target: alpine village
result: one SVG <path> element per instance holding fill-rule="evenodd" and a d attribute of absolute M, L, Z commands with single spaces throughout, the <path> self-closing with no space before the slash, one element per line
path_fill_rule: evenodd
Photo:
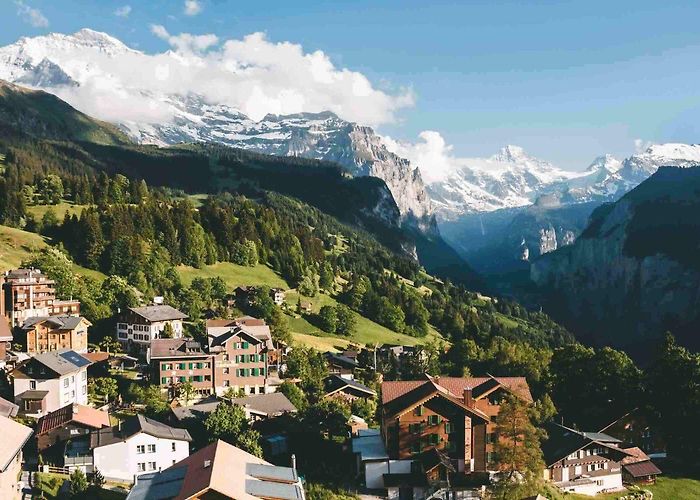
<path fill-rule="evenodd" d="M 679 216 L 678 208 L 700 211 L 700 167 L 665 160 L 624 194 L 600 204 L 566 246 L 508 260 L 501 275 L 482 271 L 443 236 L 436 220 L 438 197 L 367 129 L 328 113 L 276 118 L 270 131 L 294 126 L 285 149 L 267 150 L 251 139 L 247 145 L 215 140 L 216 132 L 201 140 L 157 129 L 162 141 L 135 138 L 132 126 L 92 118 L 43 88 L 40 72 L 56 80 L 50 48 L 30 76 L 26 49 L 0 49 L 0 66 L 14 65 L 26 73 L 1 72 L 0 111 L 0 500 L 37 498 L 342 500 L 359 499 L 645 499 L 680 500 L 700 498 L 700 355 L 698 351 L 698 218 Z M 668 272 L 647 266 L 636 275 L 637 287 L 620 294 L 623 268 L 660 257 L 674 264 Z M 86 30 L 62 37 L 97 46 L 108 59 L 122 44 L 102 33 Z M 317 155 L 312 134 L 323 134 L 323 148 L 346 148 L 333 157 Z M 604 243 L 606 256 L 619 249 L 617 268 L 594 261 Z"/>

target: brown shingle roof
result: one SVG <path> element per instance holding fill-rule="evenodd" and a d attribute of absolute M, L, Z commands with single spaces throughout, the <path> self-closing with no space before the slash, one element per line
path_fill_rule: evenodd
<path fill-rule="evenodd" d="M 622 450 L 628 454 L 620 463 L 624 465 L 629 464 L 650 460 L 650 458 L 644 451 L 637 447 L 623 448 Z"/>
<path fill-rule="evenodd" d="M 109 413 L 86 406 L 74 404 L 69 404 L 40 418 L 37 425 L 37 434 L 40 435 L 72 422 L 96 429 L 110 426 Z"/>
<path fill-rule="evenodd" d="M 645 461 L 631 464 L 623 465 L 624 471 L 636 478 L 638 477 L 651 476 L 657 475 L 663 473 L 654 463 L 649 460 Z"/>
<path fill-rule="evenodd" d="M 201 344 L 191 339 L 183 338 L 179 339 L 154 339 L 150 341 L 151 358 L 178 357 L 195 357 L 208 356 L 202 348 Z"/>
<path fill-rule="evenodd" d="M 528 402 L 533 401 L 526 379 L 523 377 L 468 377 L 464 378 L 452 377 L 436 377 L 432 380 L 440 386 L 448 391 L 455 397 L 461 399 L 465 388 L 470 387 L 475 394 L 474 397 L 477 398 L 490 391 L 490 386 L 496 381 L 502 386 Z M 424 384 L 426 380 L 416 380 L 414 381 L 391 381 L 382 383 L 382 403 L 386 404 Z M 488 386 L 489 390 L 484 390 Z"/>

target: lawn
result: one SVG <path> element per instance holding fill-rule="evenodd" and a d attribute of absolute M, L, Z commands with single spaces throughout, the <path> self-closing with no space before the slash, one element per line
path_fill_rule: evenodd
<path fill-rule="evenodd" d="M 439 338 L 439 334 L 434 330 L 427 336 L 423 338 L 418 338 L 395 332 L 366 318 L 356 314 L 357 320 L 357 327 L 356 332 L 352 337 L 348 337 L 332 335 L 319 329 L 304 318 L 288 317 L 290 328 L 300 342 L 315 348 L 326 347 L 342 346 L 349 342 L 365 345 L 369 345 L 389 343 L 407 345 L 415 345 L 433 339 Z M 302 302 L 311 302 L 313 312 L 317 313 L 323 305 L 335 306 L 338 302 L 332 297 L 325 294 L 319 294 L 313 298 L 302 297 Z M 291 309 L 295 309 L 299 295 L 295 290 L 287 291 L 285 299 Z M 338 350 L 334 348 L 329 350 Z"/>
<path fill-rule="evenodd" d="M 664 476 L 660 476 L 655 485 L 646 485 L 639 487 L 642 489 L 652 491 L 654 500 L 696 500 L 700 498 L 700 479 L 693 479 L 685 477 Z M 628 492 L 621 492 L 598 495 L 594 497 L 583 495 L 567 494 L 562 497 L 567 500 L 615 500 L 624 497 Z"/>
<path fill-rule="evenodd" d="M 205 266 L 200 269 L 187 266 L 179 266 L 177 269 L 184 284 L 189 285 L 195 277 L 211 278 L 218 276 L 222 278 L 226 283 L 230 290 L 242 285 L 266 285 L 271 287 L 290 288 L 285 280 L 278 275 L 271 269 L 261 263 L 254 267 L 242 266 L 226 262 L 221 262 L 213 265 Z"/>
<path fill-rule="evenodd" d="M 62 221 L 66 212 L 67 212 L 71 215 L 80 215 L 83 209 L 86 208 L 86 205 L 77 205 L 71 202 L 63 201 L 61 203 L 54 205 L 35 205 L 26 207 L 27 212 L 33 215 L 36 220 L 40 221 L 46 212 L 50 209 L 52 209 L 59 220 Z"/>
<path fill-rule="evenodd" d="M 41 498 L 53 499 L 58 498 L 59 489 L 65 480 L 69 479 L 69 476 L 60 474 L 38 473 L 35 476 L 35 481 L 34 490 L 36 495 L 41 495 Z M 122 500 L 126 497 L 127 491 L 125 488 L 123 492 L 114 490 L 102 489 L 98 489 L 96 493 L 94 489 L 88 493 L 90 499 L 107 500 Z M 32 496 L 38 498 L 38 496 Z"/>
<path fill-rule="evenodd" d="M 3 271 L 19 267 L 22 261 L 28 260 L 32 253 L 41 248 L 47 246 L 47 242 L 45 238 L 37 234 L 5 226 L 0 226 L 0 271 Z M 90 277 L 100 282 L 104 280 L 106 276 L 98 271 L 93 270 L 74 264 L 73 269 L 76 274 Z"/>

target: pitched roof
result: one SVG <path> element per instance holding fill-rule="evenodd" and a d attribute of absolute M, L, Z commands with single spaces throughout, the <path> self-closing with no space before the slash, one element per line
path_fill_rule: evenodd
<path fill-rule="evenodd" d="M 247 341 L 257 344 L 263 343 L 263 341 L 247 331 L 240 327 L 236 326 L 229 331 L 223 334 L 216 336 L 209 335 L 209 346 L 212 347 L 221 346 L 223 345 L 232 338 L 237 336 L 243 338 L 247 339 Z"/>
<path fill-rule="evenodd" d="M 496 387 L 503 387 L 528 402 L 533 401 L 526 379 L 522 377 L 488 377 L 434 377 L 434 382 L 456 397 L 461 399 L 466 388 L 472 389 L 474 398 L 478 399 L 489 393 Z M 383 382 L 381 387 L 382 397 L 382 403 L 386 404 L 424 384 L 426 380 L 415 380 L 413 381 L 395 381 Z"/>
<path fill-rule="evenodd" d="M 205 447 L 160 473 L 140 476 L 128 496 L 127 500 L 148 500 L 170 498 L 178 500 L 201 496 L 203 492 L 216 492 L 223 498 L 234 498 L 240 500 L 250 500 L 260 498 L 294 500 L 303 498 L 303 494 L 296 471 L 292 468 L 275 466 L 238 448 L 219 440 Z"/>
<path fill-rule="evenodd" d="M 82 356 L 89 360 L 92 364 L 107 361 L 111 355 L 109 353 L 100 351 L 90 352 L 82 354 Z"/>
<path fill-rule="evenodd" d="M 629 464 L 623 464 L 623 468 L 627 473 L 636 478 L 641 477 L 648 476 L 652 476 L 661 474 L 663 472 L 650 460 L 639 462 Z"/>
<path fill-rule="evenodd" d="M 152 305 L 150 306 L 128 308 L 133 312 L 138 315 L 151 322 L 155 322 L 172 320 L 185 319 L 189 317 L 180 311 L 168 305 Z"/>
<path fill-rule="evenodd" d="M 325 355 L 326 359 L 329 363 L 347 367 L 353 369 L 358 367 L 358 363 L 354 359 L 341 355 L 331 352 L 327 352 L 323 355 Z"/>
<path fill-rule="evenodd" d="M 164 338 L 162 339 L 154 339 L 150 341 L 151 358 L 176 357 L 199 356 L 209 356 L 204 351 L 200 343 L 188 338 L 172 339 Z"/>
<path fill-rule="evenodd" d="M 0 435 L 2 435 L 2 446 L 0 446 L 0 473 L 5 472 L 10 464 L 20 451 L 33 433 L 32 429 L 4 416 L 0 416 Z"/>
<path fill-rule="evenodd" d="M 87 406 L 75 404 L 69 404 L 45 415 L 40 418 L 37 425 L 37 435 L 41 435 L 72 422 L 78 424 L 96 429 L 110 426 L 109 413 Z"/>
<path fill-rule="evenodd" d="M 623 455 L 631 455 L 631 453 L 618 447 L 616 440 L 610 441 L 605 438 L 607 435 L 600 433 L 595 433 L 579 431 L 556 423 L 549 423 L 546 427 L 547 435 L 547 439 L 543 442 L 541 447 L 546 465 L 549 466 L 577 451 L 593 443 L 616 451 Z M 593 439 L 596 437 L 603 437 L 603 440 Z"/>
<path fill-rule="evenodd" d="M 286 413 L 295 413 L 297 409 L 288 399 L 283 393 L 279 392 L 274 393 L 251 395 L 239 398 L 235 398 L 231 400 L 233 404 L 244 407 L 255 413 L 262 414 L 269 416 L 277 416 Z"/>
<path fill-rule="evenodd" d="M 474 407 L 467 406 L 464 402 L 462 398 L 456 396 L 439 384 L 437 379 L 426 374 L 426 380 L 417 385 L 411 384 L 412 389 L 383 404 L 383 410 L 385 414 L 391 418 L 395 417 L 432 398 L 438 396 L 476 417 L 488 422 L 490 418 L 480 410 Z M 382 384 L 382 389 L 386 383 L 386 382 Z"/>
<path fill-rule="evenodd" d="M 178 406 L 170 409 L 175 417 L 179 421 L 191 418 L 197 418 L 203 421 L 208 415 L 208 414 L 214 411 L 222 401 L 214 396 L 212 396 L 192 405 L 184 407 Z"/>
<path fill-rule="evenodd" d="M 139 414 L 128 417 L 119 427 L 119 425 L 91 432 L 90 437 L 90 449 L 112 444 L 126 440 L 135 435 L 142 432 L 158 438 L 176 440 L 193 441 L 187 430 L 171 427 L 167 425 Z"/>
<path fill-rule="evenodd" d="M 348 387 L 364 393 L 370 396 L 375 396 L 376 392 L 370 388 L 356 381 L 343 378 L 337 375 L 330 375 L 324 379 L 324 384 L 326 395 L 329 395 L 344 389 L 344 388 Z"/>
<path fill-rule="evenodd" d="M 0 397 L 0 416 L 9 417 L 13 417 L 17 415 L 19 408 L 19 406 L 11 402 Z"/>
<path fill-rule="evenodd" d="M 59 316 L 42 316 L 27 318 L 21 329 L 28 330 L 41 323 L 48 322 L 55 330 L 72 330 L 76 328 L 84 321 L 91 325 L 91 323 L 85 318 L 78 316 L 68 316 L 63 315 Z"/>
<path fill-rule="evenodd" d="M 626 457 L 620 463 L 624 465 L 650 460 L 650 458 L 644 451 L 637 447 L 632 447 L 623 449 L 630 455 Z"/>
<path fill-rule="evenodd" d="M 39 354 L 31 358 L 21 365 L 16 368 L 13 373 L 18 372 L 26 376 L 38 375 L 35 373 L 28 373 L 34 363 L 40 364 L 59 375 L 66 375 L 77 371 L 91 364 L 90 360 L 70 349 L 62 349 L 64 350 L 52 351 Z"/>

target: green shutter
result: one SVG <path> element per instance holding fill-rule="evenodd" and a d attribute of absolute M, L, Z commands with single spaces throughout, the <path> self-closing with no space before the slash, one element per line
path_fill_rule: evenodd
<path fill-rule="evenodd" d="M 161 380 L 161 384 L 163 385 L 167 384 L 167 379 L 166 377 L 162 377 Z"/>
<path fill-rule="evenodd" d="M 243 342 L 242 348 L 244 349 L 248 349 L 249 347 L 249 343 L 247 342 Z"/>
<path fill-rule="evenodd" d="M 422 416 L 423 414 L 423 406 L 418 406 L 414 411 L 417 416 Z"/>
<path fill-rule="evenodd" d="M 258 376 L 258 370 L 257 368 L 253 368 L 252 371 L 252 375 L 254 376 Z"/>
<path fill-rule="evenodd" d="M 259 369 L 260 373 L 261 376 L 265 376 L 265 368 L 261 368 Z"/>

